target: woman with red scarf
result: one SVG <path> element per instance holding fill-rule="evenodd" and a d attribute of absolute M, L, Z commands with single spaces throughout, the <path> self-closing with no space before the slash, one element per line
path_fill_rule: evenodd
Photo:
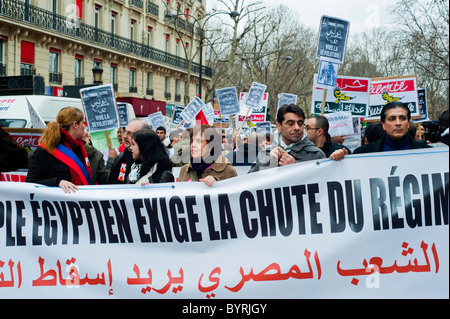
<path fill-rule="evenodd" d="M 75 192 L 78 190 L 77 185 L 90 185 L 91 168 L 82 138 L 85 132 L 84 115 L 82 111 L 74 107 L 67 107 L 62 109 L 58 114 L 55 122 L 48 123 L 41 139 L 41 143 L 35 151 L 31 159 L 27 176 L 26 182 L 35 183 L 50 186 L 58 186 L 62 188 L 65 193 Z"/>

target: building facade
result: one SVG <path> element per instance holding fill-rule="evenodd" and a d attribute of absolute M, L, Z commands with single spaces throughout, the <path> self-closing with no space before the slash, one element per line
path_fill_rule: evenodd
<path fill-rule="evenodd" d="M 198 95 L 200 66 L 198 28 L 205 13 L 205 0 L 1 0 L 0 5 L 0 76 L 23 75 L 40 75 L 45 78 L 46 94 L 62 96 L 63 85 L 85 85 L 94 83 L 93 67 L 98 66 L 103 70 L 101 82 L 113 84 L 119 100 L 125 98 L 138 104 L 140 100 L 159 101 L 182 104 Z M 202 66 L 203 87 L 211 78 L 211 69 Z"/>

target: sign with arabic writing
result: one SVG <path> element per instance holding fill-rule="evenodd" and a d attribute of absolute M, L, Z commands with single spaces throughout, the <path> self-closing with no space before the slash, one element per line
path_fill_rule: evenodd
<path fill-rule="evenodd" d="M 120 128 L 120 123 L 117 105 L 115 98 L 113 85 L 111 83 L 105 85 L 88 87 L 80 90 L 81 100 L 85 110 L 85 113 L 88 126 L 90 132 L 106 131 L 112 129 Z"/>
<path fill-rule="evenodd" d="M 345 20 L 324 15 L 323 15 L 321 19 L 320 25 L 318 42 L 316 56 L 317 59 L 324 58 L 328 58 L 332 59 L 341 64 L 344 62 L 344 59 L 346 44 L 349 32 L 350 22 Z"/>
<path fill-rule="evenodd" d="M 371 79 L 363 77 L 338 76 L 333 89 L 327 91 L 326 100 L 326 104 L 324 110 L 324 114 L 328 114 L 347 111 L 351 112 L 353 117 L 365 117 L 367 114 L 369 104 Z M 318 87 L 317 82 L 318 74 L 314 75 L 311 112 L 315 114 L 321 114 L 323 95 L 324 90 Z"/>
<path fill-rule="evenodd" d="M 371 82 L 370 97 L 370 103 L 367 115 L 366 120 L 379 120 L 382 108 L 385 105 L 392 102 L 401 102 L 407 105 L 410 110 L 412 118 L 420 118 L 420 112 L 417 89 L 417 78 L 414 74 L 413 76 L 404 76 L 380 78 L 372 78 Z"/>
<path fill-rule="evenodd" d="M 187 123 L 191 123 L 195 118 L 197 114 L 201 111 L 204 105 L 204 103 L 199 97 L 195 97 L 186 107 L 182 112 L 180 115 L 183 120 Z"/>
<path fill-rule="evenodd" d="M 240 109 L 240 107 L 238 99 L 236 87 L 230 87 L 228 88 L 216 89 L 217 95 L 218 101 L 220 109 L 220 113 L 224 116 L 228 116 L 233 115 L 239 113 Z"/>
<path fill-rule="evenodd" d="M 368 155 L 351 155 L 339 162 L 329 160 L 304 162 L 266 170 L 217 182 L 211 188 L 200 182 L 135 185 L 83 186 L 74 194 L 65 194 L 62 189 L 28 183 L 0 182 L 0 298 L 78 298 L 213 299 L 392 298 L 449 298 L 449 262 L 448 147 L 422 150 L 376 153 Z"/>

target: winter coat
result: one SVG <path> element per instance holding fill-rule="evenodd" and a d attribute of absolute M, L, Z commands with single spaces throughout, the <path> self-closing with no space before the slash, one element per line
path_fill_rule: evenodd
<path fill-rule="evenodd" d="M 231 163 L 229 163 L 227 159 L 220 155 L 218 158 L 210 168 L 206 169 L 202 175 L 202 178 L 209 176 L 213 177 L 218 181 L 224 180 L 229 178 L 236 177 L 237 173 Z M 181 169 L 179 175 L 178 181 L 181 182 L 193 180 L 191 181 L 198 181 L 198 177 L 196 172 L 193 169 L 190 163 L 184 165 Z"/>
<path fill-rule="evenodd" d="M 315 144 L 305 137 L 305 138 L 291 148 L 288 153 L 289 155 L 293 156 L 296 162 L 300 162 L 321 159 L 326 157 L 323 151 L 316 147 Z M 254 172 L 269 168 L 276 167 L 276 166 L 271 165 L 270 154 L 270 150 L 267 150 L 265 154 L 261 153 L 258 156 L 256 161 L 252 165 L 248 173 Z M 271 149 L 278 147 L 277 143 L 274 142 Z"/>
<path fill-rule="evenodd" d="M 353 154 L 369 153 L 376 152 L 383 152 L 385 140 L 385 136 L 383 136 L 383 137 L 376 141 L 359 147 L 354 150 Z M 432 147 L 427 144 L 418 141 L 414 139 L 410 136 L 408 136 L 409 144 L 411 149 L 429 148 Z"/>

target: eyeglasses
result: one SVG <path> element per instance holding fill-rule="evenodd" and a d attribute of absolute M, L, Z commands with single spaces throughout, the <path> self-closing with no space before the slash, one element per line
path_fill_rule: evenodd
<path fill-rule="evenodd" d="M 321 128 L 311 128 L 310 126 L 306 125 L 305 128 L 305 130 L 308 130 L 306 131 L 311 130 L 317 130 Z"/>

